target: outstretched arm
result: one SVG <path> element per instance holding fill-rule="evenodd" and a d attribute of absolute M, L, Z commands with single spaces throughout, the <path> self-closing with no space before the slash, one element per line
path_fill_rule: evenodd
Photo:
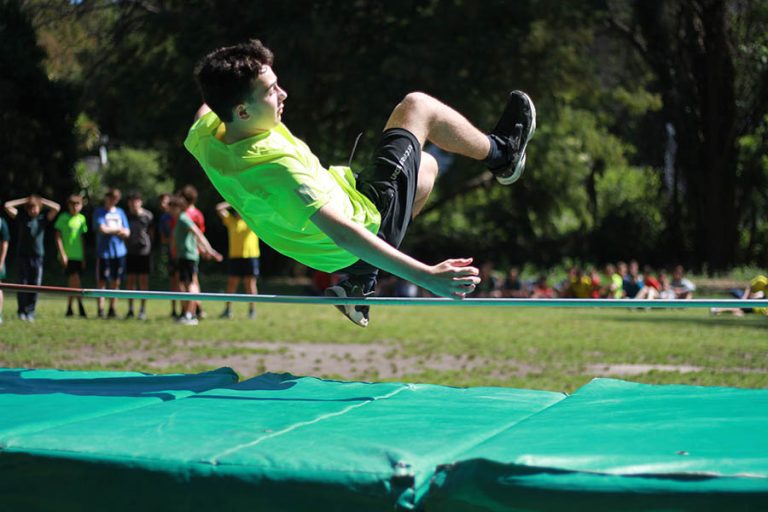
<path fill-rule="evenodd" d="M 223 260 L 223 258 L 221 254 L 213 248 L 206 237 L 194 223 L 190 223 L 189 228 L 197 240 L 198 246 L 202 251 L 204 255 L 210 256 L 214 259 L 219 262 Z"/>
<path fill-rule="evenodd" d="M 464 298 L 467 294 L 472 292 L 480 281 L 478 269 L 471 266 L 472 258 L 446 260 L 436 265 L 427 265 L 399 251 L 362 227 L 350 221 L 331 205 L 325 205 L 309 218 L 315 225 L 329 236 L 337 245 L 365 261 L 383 270 L 402 277 L 440 296 L 455 298 Z"/>

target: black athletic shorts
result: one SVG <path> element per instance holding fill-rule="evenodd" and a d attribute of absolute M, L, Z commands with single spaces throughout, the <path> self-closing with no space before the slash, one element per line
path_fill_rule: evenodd
<path fill-rule="evenodd" d="M 69 259 L 67 263 L 65 271 L 66 275 L 80 275 L 83 269 L 83 262 L 79 260 L 73 260 Z"/>
<path fill-rule="evenodd" d="M 146 274 L 150 273 L 150 255 L 134 255 L 128 254 L 126 262 L 126 273 L 129 275 Z"/>
<path fill-rule="evenodd" d="M 259 258 L 231 258 L 228 262 L 228 275 L 235 277 L 258 277 L 260 272 Z"/>
<path fill-rule="evenodd" d="M 189 284 L 193 282 L 194 277 L 198 272 L 198 261 L 185 259 L 177 259 L 177 266 L 179 281 L 186 284 Z"/>
<path fill-rule="evenodd" d="M 378 233 L 379 238 L 396 248 L 400 247 L 412 219 L 418 180 L 418 173 L 421 162 L 421 146 L 417 138 L 410 131 L 400 128 L 395 128 L 384 131 L 375 154 L 375 159 L 371 169 L 362 173 L 357 180 L 357 189 L 371 200 L 381 215 L 381 223 Z M 360 276 L 371 275 L 375 276 L 377 272 L 376 268 L 361 260 L 340 272 Z"/>

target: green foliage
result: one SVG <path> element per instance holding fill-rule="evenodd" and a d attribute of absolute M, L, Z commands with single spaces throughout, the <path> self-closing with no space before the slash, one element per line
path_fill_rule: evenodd
<path fill-rule="evenodd" d="M 164 171 L 162 159 L 160 152 L 156 150 L 147 150 L 126 147 L 110 151 L 109 156 L 109 163 L 103 171 L 102 183 L 107 186 L 120 188 L 124 193 L 132 191 L 140 192 L 146 201 L 152 200 L 162 192 L 173 192 L 173 184 Z"/>

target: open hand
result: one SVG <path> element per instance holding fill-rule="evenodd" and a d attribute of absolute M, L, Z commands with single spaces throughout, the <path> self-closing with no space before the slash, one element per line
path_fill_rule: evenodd
<path fill-rule="evenodd" d="M 479 269 L 471 265 L 473 258 L 460 258 L 458 259 L 449 259 L 431 267 L 430 275 L 426 282 L 423 286 L 436 295 L 446 297 L 458 299 L 465 298 L 467 294 L 473 292 L 481 280 L 479 276 Z"/>

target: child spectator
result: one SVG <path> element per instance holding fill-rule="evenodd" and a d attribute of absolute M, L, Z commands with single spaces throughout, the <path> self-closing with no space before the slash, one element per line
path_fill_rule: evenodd
<path fill-rule="evenodd" d="M 541 275 L 534 284 L 531 296 L 531 298 L 555 298 L 555 290 L 551 287 L 549 285 L 547 281 L 547 276 Z"/>
<path fill-rule="evenodd" d="M 597 270 L 593 266 L 589 272 L 589 277 L 591 285 L 591 290 L 590 297 L 594 299 L 599 299 L 601 296 L 601 281 L 600 276 Z"/>
<path fill-rule="evenodd" d="M 197 279 L 199 258 L 198 246 L 202 249 L 204 254 L 211 256 L 217 261 L 222 261 L 222 256 L 213 249 L 208 241 L 197 226 L 186 213 L 188 206 L 186 199 L 180 196 L 176 196 L 170 199 L 169 208 L 170 212 L 176 220 L 173 235 L 176 252 L 180 291 L 194 293 L 198 293 L 200 289 Z M 184 325 L 198 325 L 198 320 L 194 315 L 196 301 L 192 300 L 182 302 L 182 314 L 178 321 Z"/>
<path fill-rule="evenodd" d="M 97 256 L 96 273 L 97 287 L 104 290 L 108 285 L 112 289 L 119 289 L 121 281 L 125 272 L 127 249 L 124 241 L 130 236 L 130 231 L 126 213 L 117 205 L 121 198 L 120 190 L 116 188 L 109 188 L 104 197 L 104 206 L 96 209 L 93 216 L 93 229 L 97 233 L 96 246 Z M 110 298 L 107 318 L 116 318 L 116 298 Z M 98 302 L 98 318 L 104 318 L 104 297 L 99 297 Z"/>
<path fill-rule="evenodd" d="M 128 207 L 127 218 L 130 232 L 130 236 L 126 239 L 127 256 L 126 263 L 126 290 L 149 290 L 150 258 L 152 244 L 151 229 L 154 217 L 151 212 L 143 208 L 143 200 L 141 194 L 137 192 L 128 194 L 127 201 Z M 137 320 L 146 320 L 146 299 L 141 299 Z M 133 299 L 128 299 L 128 311 L 125 318 L 129 319 L 134 317 Z"/>
<path fill-rule="evenodd" d="M 228 235 L 228 268 L 227 293 L 236 293 L 238 282 L 242 282 L 245 293 L 255 295 L 257 291 L 257 279 L 259 275 L 259 259 L 260 255 L 259 240 L 257 236 L 234 209 L 230 209 L 229 203 L 222 202 L 216 205 L 216 212 L 227 229 Z M 220 318 L 232 319 L 231 302 L 226 302 L 225 308 Z M 255 318 L 255 312 L 254 303 L 248 303 L 249 318 Z"/>
<path fill-rule="evenodd" d="M 17 255 L 19 267 L 19 283 L 24 284 L 40 285 L 42 283 L 44 251 L 44 237 L 46 228 L 53 220 L 60 210 L 60 204 L 33 194 L 28 197 L 16 199 L 5 203 L 5 210 L 11 219 L 15 219 L 18 228 L 17 249 Z M 34 322 L 37 297 L 37 293 L 25 293 L 19 292 L 17 296 L 19 318 L 24 321 Z M 15 207 L 22 205 L 26 207 L 20 210 Z M 43 207 L 48 208 L 47 212 L 43 212 Z"/>
<path fill-rule="evenodd" d="M 163 258 L 166 262 L 166 269 L 170 282 L 170 291 L 179 291 L 175 256 L 172 237 L 173 229 L 175 225 L 175 220 L 169 211 L 170 194 L 164 193 L 158 196 L 158 201 L 161 213 L 157 225 L 157 229 L 163 253 Z M 171 300 L 171 317 L 177 319 L 180 314 L 176 310 L 176 300 Z"/>
<path fill-rule="evenodd" d="M 83 196 L 73 194 L 68 197 L 67 204 L 67 210 L 61 213 L 54 224 L 57 247 L 60 261 L 65 270 L 68 286 L 74 288 L 81 288 L 81 275 L 85 268 L 84 235 L 88 230 L 86 217 L 81 213 L 83 206 Z M 72 303 L 75 297 L 69 295 L 67 303 L 66 317 L 73 317 Z M 81 297 L 77 297 L 79 316 L 85 318 L 87 317 Z"/>
<path fill-rule="evenodd" d="M 661 283 L 653 276 L 653 269 L 649 266 L 645 266 L 644 268 L 642 281 L 643 285 L 637 293 L 634 298 L 639 300 L 644 299 L 651 300 L 660 298 L 660 293 L 662 289 Z"/>
<path fill-rule="evenodd" d="M 764 299 L 768 293 L 768 277 L 764 275 L 757 275 L 741 293 L 740 296 L 735 290 L 731 293 L 741 300 L 753 299 Z M 738 316 L 742 316 L 746 313 L 754 313 L 768 315 L 768 308 L 760 307 L 762 308 L 710 308 L 710 314 L 717 315 L 724 313 L 729 313 Z"/>
<path fill-rule="evenodd" d="M 623 288 L 623 280 L 621 275 L 617 271 L 616 267 L 612 264 L 608 263 L 604 268 L 604 274 L 606 278 L 606 284 L 601 289 L 601 298 L 621 299 L 624 293 Z"/>
<path fill-rule="evenodd" d="M 572 267 L 569 269 L 567 281 L 564 288 L 563 296 L 573 298 L 582 298 L 580 299 L 590 298 L 592 293 L 592 282 L 590 278 L 584 274 L 582 270 L 578 267 Z"/>
<path fill-rule="evenodd" d="M 8 224 L 4 218 L 0 215 L 0 283 L 6 276 L 6 259 L 8 251 L 10 236 L 10 232 Z M 4 296 L 2 290 L 0 290 L 0 324 L 3 324 L 3 316 Z"/>
<path fill-rule="evenodd" d="M 502 296 L 514 298 L 524 298 L 529 296 L 528 292 L 521 281 L 519 274 L 519 269 L 516 267 L 510 267 L 502 288 Z"/>
<path fill-rule="evenodd" d="M 622 280 L 623 278 L 623 287 L 624 293 L 627 298 L 635 298 L 643 285 L 642 277 L 639 274 L 639 263 L 635 260 L 631 260 L 628 270 L 625 264 L 621 263 L 619 264 L 621 269 L 623 264 Z"/>
<path fill-rule="evenodd" d="M 195 206 L 198 198 L 198 190 L 192 185 L 185 185 L 180 191 L 178 195 L 182 196 L 185 199 L 188 206 L 186 211 L 187 215 L 195 224 L 203 235 L 206 231 L 205 224 L 204 214 Z M 204 318 L 205 316 L 201 303 L 196 301 L 196 313 L 199 318 Z M 199 277 L 196 273 L 195 277 L 195 285 L 199 290 Z"/>
<path fill-rule="evenodd" d="M 676 299 L 688 300 L 693 298 L 693 293 L 696 289 L 696 286 L 688 279 L 684 276 L 684 269 L 682 265 L 677 265 L 674 269 L 672 275 L 672 279 L 670 283 L 670 286 L 675 295 Z"/>
<path fill-rule="evenodd" d="M 503 284 L 496 274 L 493 262 L 487 261 L 479 268 L 479 276 L 481 280 L 475 291 L 475 296 L 488 298 L 489 297 L 496 298 L 502 296 L 502 286 Z"/>

